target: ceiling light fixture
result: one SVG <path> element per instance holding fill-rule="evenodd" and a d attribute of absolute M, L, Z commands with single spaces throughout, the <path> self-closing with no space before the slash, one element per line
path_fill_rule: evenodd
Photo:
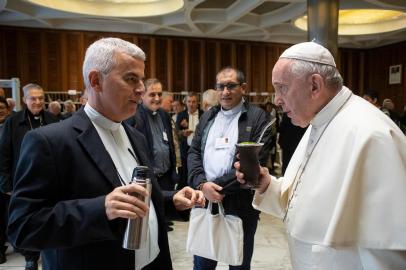
<path fill-rule="evenodd" d="M 27 0 L 28 2 L 53 9 L 69 12 L 89 15 L 109 17 L 140 17 L 157 16 L 174 12 L 182 8 L 184 4 L 184 0 L 60 0 L 56 1 L 42 0 Z"/>
<path fill-rule="evenodd" d="M 339 18 L 338 35 L 365 35 L 381 33 L 399 30 L 400 29 L 406 28 L 406 13 L 398 11 L 392 10 L 370 9 L 352 9 L 348 10 L 339 10 Z M 294 25 L 300 29 L 307 31 L 307 15 L 299 18 L 294 21 Z"/>

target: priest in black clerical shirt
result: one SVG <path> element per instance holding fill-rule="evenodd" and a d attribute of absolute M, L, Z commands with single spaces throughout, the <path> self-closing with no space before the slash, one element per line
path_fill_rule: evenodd
<path fill-rule="evenodd" d="M 9 117 L 5 122 L 3 132 L 0 138 L 0 192 L 10 195 L 13 189 L 13 177 L 19 157 L 21 143 L 26 133 L 31 130 L 42 126 L 56 122 L 57 120 L 52 114 L 44 110 L 44 92 L 41 86 L 31 83 L 23 87 L 25 108 Z M 33 270 L 37 269 L 37 262 L 39 258 L 39 252 L 23 250 L 18 250 L 24 255 L 26 262 L 26 269 Z"/>

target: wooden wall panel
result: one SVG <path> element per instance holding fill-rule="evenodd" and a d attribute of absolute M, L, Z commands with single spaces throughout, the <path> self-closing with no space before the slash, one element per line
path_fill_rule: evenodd
<path fill-rule="evenodd" d="M 155 63 L 155 77 L 159 79 L 163 85 L 163 89 L 164 91 L 168 90 L 168 75 L 167 77 L 168 61 L 167 54 L 168 48 L 167 43 L 167 39 L 163 38 L 156 38 L 155 41 L 155 56 L 156 54 Z"/>
<path fill-rule="evenodd" d="M 25 31 L 21 37 L 23 49 L 22 58 L 22 63 L 23 77 L 25 81 L 36 83 L 41 83 L 41 63 L 42 59 L 41 52 L 41 37 L 39 31 Z"/>
<path fill-rule="evenodd" d="M 216 74 L 217 72 L 220 68 L 220 64 L 216 57 L 217 57 L 217 46 L 216 42 L 212 41 L 208 41 L 205 43 L 206 51 L 206 67 L 202 67 L 206 69 L 207 83 L 206 89 L 207 88 L 214 88 L 216 81 Z"/>
<path fill-rule="evenodd" d="M 399 113 L 406 104 L 406 42 L 395 44 L 369 50 L 365 54 L 365 89 L 370 89 L 378 92 L 380 101 L 381 102 L 386 98 L 391 98 L 395 104 L 395 108 Z M 393 65 L 402 65 L 401 82 L 400 84 L 389 84 L 389 67 Z"/>
<path fill-rule="evenodd" d="M 364 67 L 361 62 L 361 55 L 359 50 L 341 49 L 339 55 L 338 67 L 344 81 L 344 85 L 348 87 L 356 94 L 362 93 L 363 89 L 359 89 L 362 84 L 359 81 L 364 79 L 360 77 L 363 73 L 359 71 Z"/>
<path fill-rule="evenodd" d="M 183 39 L 173 39 L 172 43 L 173 67 L 173 89 L 175 92 L 184 91 L 184 76 L 185 68 L 184 64 L 185 50 L 185 44 Z"/>
<path fill-rule="evenodd" d="M 63 75 L 61 68 L 62 68 L 61 61 L 62 54 L 60 50 L 61 39 L 59 34 L 50 32 L 43 33 L 42 52 L 43 57 L 42 62 L 43 69 L 44 71 L 42 75 L 42 86 L 45 90 L 50 91 L 59 91 L 62 87 L 62 81 L 61 79 Z M 80 59 L 76 60 L 80 62 Z M 82 75 L 81 78 L 82 81 Z"/>
<path fill-rule="evenodd" d="M 267 79 L 266 84 L 266 89 L 270 90 L 270 88 L 272 93 L 274 90 L 272 83 L 272 72 L 273 68 L 277 61 L 279 56 L 279 52 L 277 47 L 275 46 L 267 45 L 266 48 L 266 58 L 267 62 L 266 64 L 267 66 L 266 75 L 265 75 Z"/>
<path fill-rule="evenodd" d="M 22 58 L 19 52 L 21 52 L 20 48 L 21 44 L 19 43 L 18 32 L 10 29 L 6 29 L 1 33 L 3 33 L 2 44 L 3 42 L 2 49 L 3 50 L 1 60 L 3 68 L 1 72 L 0 78 L 4 79 L 8 79 L 14 77 L 21 77 L 21 72 L 20 67 L 21 69 L 20 59 Z"/>
<path fill-rule="evenodd" d="M 222 68 L 228 66 L 232 66 L 232 43 L 230 42 L 222 42 L 224 41 L 220 42 L 220 68 Z"/>
<path fill-rule="evenodd" d="M 155 76 L 163 82 L 165 90 L 174 91 L 202 91 L 214 87 L 216 74 L 222 66 L 235 66 L 244 72 L 248 84 L 247 91 L 261 92 L 266 91 L 272 92 L 272 70 L 279 56 L 289 45 L 257 42 L 207 39 L 201 38 L 171 37 L 142 35 L 125 33 L 115 33 L 23 28 L 0 26 L 0 54 L 1 58 L 0 69 L 0 78 L 19 77 L 22 85 L 32 82 L 40 83 L 47 91 L 66 91 L 70 89 L 83 90 L 82 64 L 86 48 L 96 40 L 102 37 L 112 36 L 121 38 L 139 45 L 145 52 L 147 56 L 146 67 L 146 77 Z M 388 97 L 394 100 L 398 110 L 406 103 L 406 42 L 367 50 L 340 49 L 337 63 L 346 85 L 350 87 L 356 94 L 361 94 L 370 89 L 374 89 L 380 93 L 381 99 Z M 389 85 L 388 79 L 389 66 L 402 64 L 402 84 Z"/>
<path fill-rule="evenodd" d="M 251 47 L 251 72 L 252 82 L 251 91 L 256 92 L 264 92 L 267 90 L 266 87 L 266 80 L 267 82 L 266 73 L 267 68 L 266 65 L 266 48 L 264 44 L 256 44 Z"/>
<path fill-rule="evenodd" d="M 139 37 L 138 40 L 138 45 L 142 48 L 145 53 L 147 57 L 146 61 L 145 62 L 145 78 L 150 78 L 154 72 L 151 72 L 151 49 L 150 51 L 151 46 L 151 42 L 150 38 L 146 37 Z M 153 67 L 155 68 L 155 64 Z M 155 57 L 155 54 L 154 55 Z"/>
<path fill-rule="evenodd" d="M 67 50 L 66 55 L 67 53 L 67 75 L 68 79 L 67 84 L 63 89 L 72 89 L 79 90 L 83 89 L 82 76 L 83 78 L 82 71 L 82 65 L 83 61 L 81 52 L 80 51 L 81 48 L 80 43 L 80 35 L 76 33 L 74 34 L 67 34 L 66 39 L 67 37 L 67 47 L 66 45 Z"/>
<path fill-rule="evenodd" d="M 247 48 L 246 44 L 242 43 L 237 43 L 236 46 L 236 68 L 240 69 L 246 76 L 247 73 L 246 67 L 247 65 Z"/>
<path fill-rule="evenodd" d="M 188 73 L 190 78 L 190 91 L 195 92 L 202 92 L 206 90 L 203 84 L 203 88 L 202 89 L 201 78 L 201 56 L 202 58 L 201 51 L 201 42 L 198 40 L 191 40 L 187 43 L 189 43 L 189 69 Z"/>

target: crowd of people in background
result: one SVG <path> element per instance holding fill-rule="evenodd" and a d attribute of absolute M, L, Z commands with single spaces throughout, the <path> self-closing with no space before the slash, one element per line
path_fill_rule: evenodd
<path fill-rule="evenodd" d="M 143 78 L 143 53 L 125 43 L 114 41 L 108 46 L 124 46 L 128 52 L 116 55 L 118 60 L 135 67 L 133 74 L 125 74 L 137 83 L 137 97 L 123 97 L 122 103 L 130 99 L 133 103 L 134 110 L 123 107 L 124 113 L 109 103 L 109 96 L 99 94 L 116 83 L 112 78 L 109 86 L 104 86 L 104 78 L 90 71 L 86 91 L 80 100 L 81 104 L 75 104 L 72 100 L 45 102 L 44 88 L 32 82 L 23 87 L 24 109 L 15 113 L 13 100 L 6 97 L 4 90 L 0 88 L 0 219 L 0 264 L 6 261 L 5 253 L 7 240 L 6 233 L 9 201 L 18 180 L 19 195 L 25 195 L 21 183 L 26 181 L 23 170 L 37 166 L 30 163 L 28 152 L 34 148 L 28 144 L 36 141 L 45 150 L 50 151 L 40 137 L 53 135 L 63 137 L 55 128 L 65 129 L 73 134 L 72 128 L 87 130 L 92 122 L 97 128 L 90 131 L 101 148 L 104 144 L 108 152 L 99 155 L 110 156 L 120 176 L 122 163 L 108 147 L 112 142 L 104 138 L 110 133 L 119 132 L 125 147 L 125 154 L 133 161 L 123 167 L 149 163 L 163 197 L 154 199 L 157 220 L 161 219 L 161 201 L 172 201 L 179 213 L 192 206 L 179 203 L 185 198 L 202 203 L 202 199 L 197 200 L 194 196 L 202 196 L 211 201 L 218 202 L 222 201 L 227 212 L 239 216 L 244 223 L 244 258 L 242 266 L 229 269 L 249 269 L 254 246 L 254 238 L 260 213 L 250 205 L 255 195 L 249 190 L 242 190 L 236 180 L 235 157 L 235 143 L 243 141 L 256 141 L 263 129 L 272 119 L 277 119 L 263 139 L 265 144 L 260 153 L 260 163 L 274 175 L 284 175 L 290 160 L 306 130 L 308 124 L 299 126 L 291 122 L 291 118 L 280 107 L 269 100 L 262 104 L 251 104 L 244 95 L 247 87 L 244 74 L 240 70 L 227 66 L 217 73 L 215 89 L 208 89 L 200 95 L 189 92 L 182 101 L 166 90 L 158 78 Z M 23 248 L 14 249 L 25 256 L 27 270 L 38 270 L 39 251 L 41 244 L 36 242 L 36 235 L 30 236 L 26 231 L 27 242 L 18 235 L 27 230 L 13 216 L 14 227 L 12 243 L 22 244 Z M 386 98 L 380 104 L 377 92 L 369 91 L 362 96 L 390 119 L 406 133 L 406 105 L 399 114 L 391 100 Z M 160 248 L 163 255 L 152 246 L 153 257 L 146 259 L 144 266 L 154 262 L 157 255 L 161 262 L 168 261 L 167 239 L 157 226 Z M 72 245 L 92 249 L 92 243 L 73 242 L 69 239 L 59 239 L 42 248 L 68 248 Z M 195 255 L 194 260 L 195 269 L 215 269 L 217 262 Z M 90 236 L 85 236 L 85 230 L 82 237 L 102 240 L 109 250 L 120 247 L 113 240 L 113 235 L 99 237 L 96 232 Z M 167 211 L 163 218 L 166 231 L 171 231 L 174 217 L 187 220 L 187 216 Z M 73 249 L 56 255 L 49 252 L 45 256 L 50 264 L 62 258 L 68 258 L 78 251 Z M 83 142 L 78 143 L 65 138 L 67 148 L 69 143 L 81 153 L 87 148 L 91 156 L 93 150 Z M 136 146 L 130 134 L 132 130 L 145 144 L 141 146 Z M 12 208 L 16 209 L 28 201 L 17 196 Z M 23 138 L 30 130 L 31 138 L 22 149 Z M 44 200 L 52 208 L 52 204 L 58 198 L 48 197 Z M 93 194 L 89 191 L 92 196 L 108 193 L 106 187 Z M 64 196 L 62 203 L 73 196 L 58 189 Z M 124 129 L 118 132 L 115 122 L 123 122 Z M 51 190 L 52 184 L 39 184 L 42 188 Z M 128 259 L 128 255 L 114 252 L 118 257 Z M 134 51 L 140 53 L 129 59 L 125 58 Z M 84 196 L 79 190 L 73 190 L 77 197 Z M 102 177 L 96 170 L 88 175 Z M 74 181 L 84 180 L 80 176 L 73 175 Z M 43 195 L 37 186 L 35 196 Z M 45 153 L 34 152 L 46 160 Z M 19 162 L 21 151 L 27 155 Z M 86 157 L 83 162 L 87 164 L 93 163 Z M 112 219 L 128 215 L 111 215 Z M 137 147 L 142 148 L 143 153 L 138 152 Z M 174 197 L 177 192 L 182 198 Z M 116 66 L 118 72 L 125 72 Z M 51 126 L 47 129 L 41 128 L 47 125 Z M 218 138 L 228 138 L 222 142 Z M 98 222 L 96 217 L 90 222 Z M 78 204 L 85 203 L 78 199 Z M 117 224 L 117 231 L 122 231 Z M 114 266 L 122 263 L 108 264 Z M 195 194 L 191 190 L 201 192 Z"/>

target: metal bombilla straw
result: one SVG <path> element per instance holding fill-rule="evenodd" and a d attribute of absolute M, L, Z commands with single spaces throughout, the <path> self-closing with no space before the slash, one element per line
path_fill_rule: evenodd
<path fill-rule="evenodd" d="M 264 135 L 268 128 L 272 126 L 275 122 L 277 118 L 275 118 L 271 120 L 263 129 L 259 138 L 256 143 L 260 143 Z"/>

